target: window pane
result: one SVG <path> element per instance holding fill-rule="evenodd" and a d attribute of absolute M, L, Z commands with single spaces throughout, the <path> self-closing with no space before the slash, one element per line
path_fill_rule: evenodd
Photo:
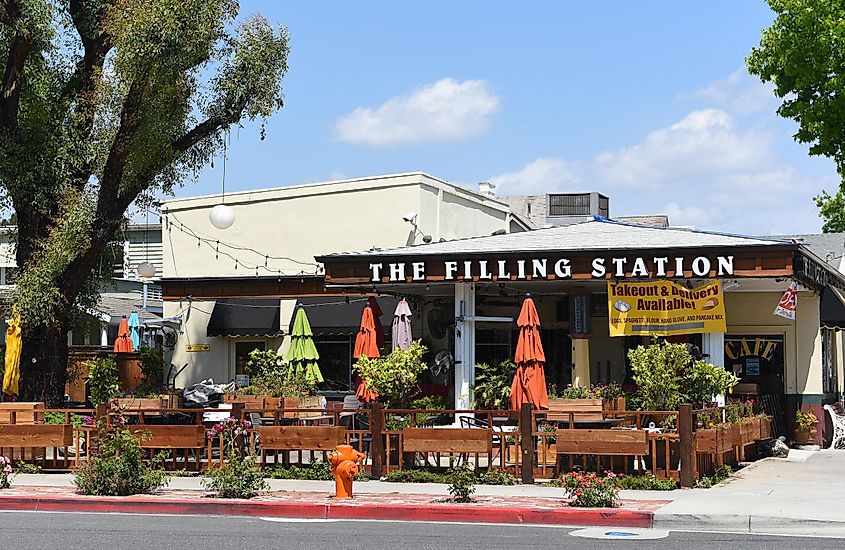
<path fill-rule="evenodd" d="M 314 341 L 320 357 L 318 364 L 323 375 L 326 389 L 341 391 L 347 391 L 351 389 L 351 360 L 352 346 L 350 337 L 323 337 L 315 336 Z"/>
<path fill-rule="evenodd" d="M 239 341 L 235 343 L 235 374 L 246 374 L 245 365 L 249 357 L 250 352 L 257 349 L 262 351 L 266 349 L 266 342 L 262 341 Z"/>

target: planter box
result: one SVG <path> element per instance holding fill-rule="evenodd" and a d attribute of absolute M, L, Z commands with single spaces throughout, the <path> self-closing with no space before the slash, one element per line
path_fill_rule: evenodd
<path fill-rule="evenodd" d="M 816 445 L 816 440 L 817 430 L 816 426 L 812 426 L 809 431 L 800 431 L 796 424 L 794 428 L 794 442 L 799 445 Z"/>
<path fill-rule="evenodd" d="M 747 419 L 742 421 L 739 425 L 740 429 L 740 444 L 744 446 L 744 445 L 748 445 L 756 441 L 754 425 L 753 419 Z"/>
<path fill-rule="evenodd" d="M 163 408 L 167 408 L 162 399 L 158 397 L 154 398 L 126 397 L 113 399 L 113 401 L 120 409 L 129 411 L 148 410 L 155 410 Z M 151 415 L 156 415 L 159 413 L 148 413 Z"/>
<path fill-rule="evenodd" d="M 721 454 L 728 452 L 741 445 L 741 426 L 738 424 L 728 426 L 722 426 L 712 429 L 700 429 L 695 432 L 696 436 L 696 448 L 698 453 Z"/>
<path fill-rule="evenodd" d="M 45 408 L 44 402 L 6 402 L 0 404 L 0 424 L 10 424 L 12 415 L 11 411 L 15 410 L 15 424 L 34 424 L 43 422 L 43 412 L 36 412 Z"/>
<path fill-rule="evenodd" d="M 506 447 L 506 462 L 510 464 L 516 464 L 520 461 L 518 459 L 520 455 L 521 450 L 519 445 L 515 443 L 509 443 Z"/>
<path fill-rule="evenodd" d="M 603 412 L 605 416 L 613 416 L 617 413 L 626 411 L 626 402 L 625 397 L 619 397 L 615 398 L 607 398 L 602 400 Z"/>
<path fill-rule="evenodd" d="M 570 413 L 573 413 L 574 420 L 585 421 L 600 421 L 604 419 L 603 408 L 603 403 L 602 399 L 549 399 L 549 411 L 546 416 L 548 420 L 556 422 L 568 422 Z"/>
<path fill-rule="evenodd" d="M 771 417 L 760 417 L 760 433 L 761 439 L 771 439 L 773 436 L 771 421 L 772 421 Z"/>
<path fill-rule="evenodd" d="M 300 411 L 286 410 L 283 417 L 290 418 L 311 418 L 322 415 L 323 411 L 322 404 L 322 398 L 319 396 L 306 396 L 301 398 L 280 398 L 284 409 L 313 409 L 315 412 L 305 411 Z"/>
<path fill-rule="evenodd" d="M 557 456 L 556 449 L 556 443 L 547 443 L 543 440 L 546 438 L 542 435 L 539 439 L 537 447 L 537 461 L 538 465 L 555 465 Z"/>

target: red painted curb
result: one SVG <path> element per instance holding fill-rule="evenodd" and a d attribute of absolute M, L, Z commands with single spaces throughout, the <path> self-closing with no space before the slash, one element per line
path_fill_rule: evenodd
<path fill-rule="evenodd" d="M 35 497 L 0 496 L 0 510 L 67 512 L 239 516 L 256 517 L 279 517 L 309 519 L 343 519 L 522 524 L 547 524 L 577 526 L 652 527 L 653 512 L 619 509 L 590 509 L 566 507 L 552 508 L 508 507 L 452 504 L 446 505 L 422 506 L 403 504 L 386 504 L 370 505 L 357 502 L 343 503 L 329 501 L 325 503 L 249 501 L 225 499 L 183 500 L 165 499 L 147 496 L 113 497 L 76 497 L 43 495 Z"/>

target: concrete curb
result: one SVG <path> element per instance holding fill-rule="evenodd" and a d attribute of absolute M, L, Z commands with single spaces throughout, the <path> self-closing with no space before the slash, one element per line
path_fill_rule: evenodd
<path fill-rule="evenodd" d="M 689 514 L 659 513 L 654 515 L 653 522 L 653 528 L 672 530 L 738 532 L 765 534 L 791 534 L 845 537 L 845 520 L 840 521 L 810 518 L 801 518 L 747 514 L 736 515 L 720 514 Z"/>
<path fill-rule="evenodd" d="M 310 519 L 331 519 L 384 520 L 558 525 L 575 526 L 652 527 L 654 513 L 647 511 L 619 509 L 545 508 L 464 505 L 458 504 L 424 506 L 401 504 L 364 504 L 359 501 L 318 503 L 251 501 L 212 498 L 190 501 L 149 496 L 107 497 L 32 496 L 0 496 L 0 510 L 59 512 L 120 513 L 234 516 Z"/>

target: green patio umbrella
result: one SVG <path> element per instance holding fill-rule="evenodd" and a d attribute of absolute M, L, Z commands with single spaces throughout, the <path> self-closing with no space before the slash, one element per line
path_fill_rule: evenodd
<path fill-rule="evenodd" d="M 303 307 L 298 307 L 291 333 L 291 343 L 286 357 L 291 369 L 302 369 L 310 383 L 320 383 L 324 381 L 318 365 L 319 355 L 313 341 L 313 334 L 307 316 Z"/>

